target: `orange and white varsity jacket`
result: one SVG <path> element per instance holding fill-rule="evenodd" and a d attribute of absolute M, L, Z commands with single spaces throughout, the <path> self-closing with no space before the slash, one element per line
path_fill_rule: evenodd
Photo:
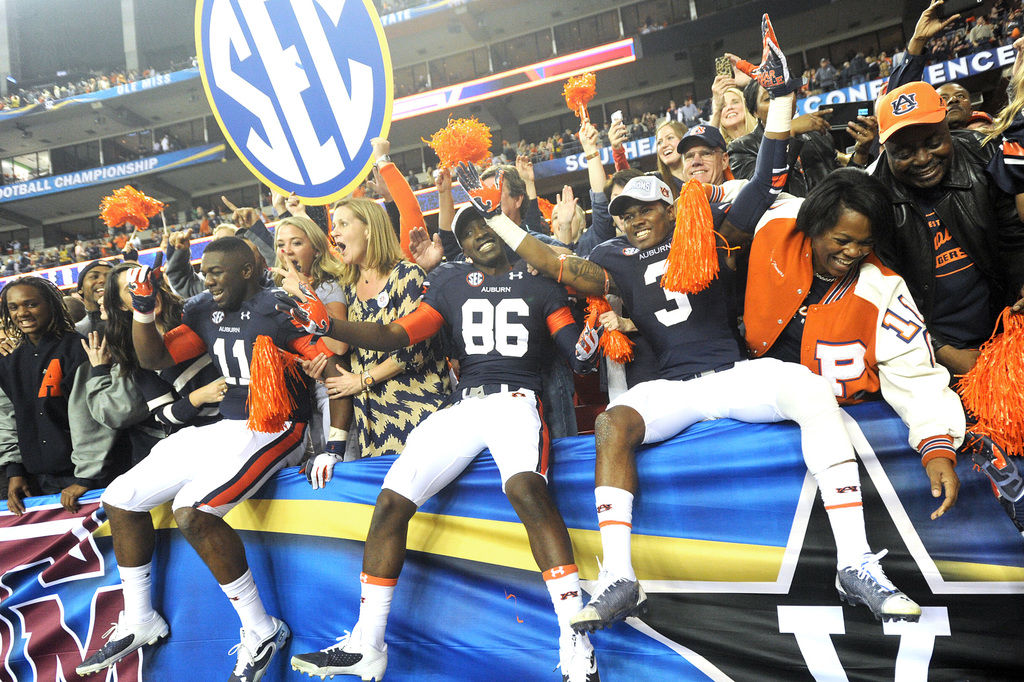
<path fill-rule="evenodd" d="M 909 428 L 909 444 L 921 453 L 923 465 L 934 456 L 950 457 L 949 444 L 955 449 L 964 441 L 965 417 L 961 402 L 949 386 L 948 370 L 936 363 L 927 330 L 903 279 L 871 255 L 861 263 L 860 269 L 835 282 L 820 303 L 807 307 L 801 346 L 800 363 L 830 380 L 839 404 L 858 403 L 864 393 L 879 393 L 891 405 Z M 802 305 L 813 280 L 811 240 L 796 229 L 796 216 L 803 199 L 778 200 L 757 225 L 751 247 L 744 313 L 747 343 L 754 358 L 767 352 Z"/>

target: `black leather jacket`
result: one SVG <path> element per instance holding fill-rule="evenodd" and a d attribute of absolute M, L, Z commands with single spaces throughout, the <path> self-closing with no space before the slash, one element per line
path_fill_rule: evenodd
<path fill-rule="evenodd" d="M 805 197 L 812 188 L 833 170 L 840 167 L 836 157 L 836 151 L 830 135 L 813 132 L 799 135 L 790 140 L 788 156 L 790 171 L 784 191 L 799 197 Z M 754 174 L 758 152 L 764 133 L 763 124 L 759 124 L 752 132 L 731 142 L 728 147 L 730 166 L 735 179 L 750 179 Z"/>
<path fill-rule="evenodd" d="M 985 173 L 985 166 L 993 151 L 990 146 L 982 147 L 975 136 L 953 131 L 953 152 L 950 166 L 940 186 L 946 193 L 934 208 L 945 227 L 972 259 L 991 287 L 992 319 L 994 323 L 999 310 L 1017 300 L 1024 278 L 1024 225 L 1018 218 L 1013 197 L 1000 191 Z M 904 278 L 927 323 L 931 318 L 935 285 L 935 262 L 933 240 L 922 211 L 914 202 L 913 194 L 893 176 L 883 152 L 872 173 L 891 190 L 896 212 L 896 229 L 891 238 L 877 240 L 876 251 L 880 259 Z M 948 340 L 935 337 L 936 345 L 946 345 Z"/>

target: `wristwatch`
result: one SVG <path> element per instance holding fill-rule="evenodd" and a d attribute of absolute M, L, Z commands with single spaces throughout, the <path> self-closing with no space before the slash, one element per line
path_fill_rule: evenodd
<path fill-rule="evenodd" d="M 374 385 L 374 380 L 372 376 L 369 371 L 364 371 L 362 374 L 362 380 L 363 390 L 366 391 Z"/>
<path fill-rule="evenodd" d="M 379 168 L 383 165 L 391 162 L 389 155 L 385 154 L 377 158 L 374 165 Z"/>

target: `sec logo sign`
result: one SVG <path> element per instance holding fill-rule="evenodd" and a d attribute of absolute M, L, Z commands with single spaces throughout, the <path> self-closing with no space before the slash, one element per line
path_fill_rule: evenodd
<path fill-rule="evenodd" d="M 328 202 L 353 190 L 369 172 L 372 160 L 371 138 L 387 136 L 392 112 L 393 87 L 391 59 L 379 18 L 370 0 L 198 0 L 196 7 L 196 43 L 204 89 L 218 123 L 237 154 L 259 179 L 285 195 L 293 192 L 303 198 Z"/>

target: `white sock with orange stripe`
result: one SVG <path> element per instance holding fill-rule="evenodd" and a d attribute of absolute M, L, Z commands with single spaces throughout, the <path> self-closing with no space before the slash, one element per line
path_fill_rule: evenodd
<path fill-rule="evenodd" d="M 266 612 L 250 570 L 247 569 L 243 575 L 231 583 L 219 585 L 230 601 L 237 613 L 249 644 L 253 645 L 262 640 L 274 632 L 276 628 L 273 620 Z"/>
<path fill-rule="evenodd" d="M 859 471 L 856 462 L 846 462 L 825 469 L 817 474 L 816 478 L 833 533 L 837 550 L 837 564 L 839 568 L 855 565 L 859 565 L 864 555 L 870 552 L 866 536 Z"/>
<path fill-rule="evenodd" d="M 397 578 L 379 578 L 363 572 L 360 576 L 361 588 L 361 600 L 357 625 L 360 641 L 370 645 L 379 651 L 384 649 L 384 635 L 390 610 L 393 594 L 397 582 Z"/>
<path fill-rule="evenodd" d="M 636 579 L 631 562 L 631 530 L 633 494 L 623 489 L 607 486 L 598 486 L 594 489 L 603 551 L 603 568 L 618 578 Z"/>
<path fill-rule="evenodd" d="M 580 589 L 578 567 L 574 564 L 556 566 L 541 573 L 553 604 L 560 631 L 560 638 L 571 638 L 573 632 L 568 620 L 581 610 L 583 605 Z"/>

